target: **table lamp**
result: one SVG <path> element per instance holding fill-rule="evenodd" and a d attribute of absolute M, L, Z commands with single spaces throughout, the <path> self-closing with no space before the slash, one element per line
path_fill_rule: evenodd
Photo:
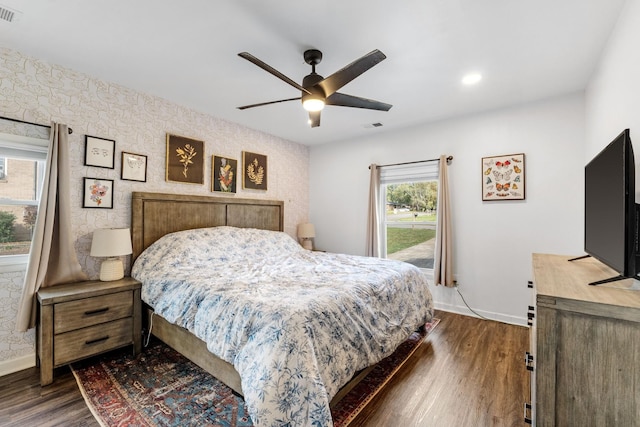
<path fill-rule="evenodd" d="M 309 250 L 313 250 L 312 240 L 315 236 L 315 229 L 313 224 L 309 223 L 298 224 L 297 236 L 302 242 L 302 247 Z"/>
<path fill-rule="evenodd" d="M 122 260 L 118 257 L 132 253 L 132 248 L 130 232 L 129 228 L 111 228 L 107 229 L 96 229 L 93 233 L 92 243 L 90 255 L 94 257 L 108 257 L 102 262 L 99 277 L 101 281 L 109 281 L 118 280 L 124 277 L 124 270 Z"/>

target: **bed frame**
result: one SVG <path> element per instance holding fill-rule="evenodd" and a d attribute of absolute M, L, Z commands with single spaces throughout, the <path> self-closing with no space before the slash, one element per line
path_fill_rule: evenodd
<path fill-rule="evenodd" d="M 132 263 L 146 248 L 165 234 L 189 229 L 218 226 L 233 226 L 243 228 L 254 228 L 278 231 L 283 231 L 284 205 L 283 201 L 201 196 L 140 192 L 132 192 L 132 236 L 133 254 Z M 147 308 L 146 313 L 149 327 L 152 334 L 226 384 L 236 392 L 242 395 L 240 376 L 232 365 L 209 352 L 204 342 L 183 328 L 170 323 Z M 347 385 L 341 389 L 331 401 L 331 406 L 336 403 L 368 373 L 372 367 L 359 372 Z"/>

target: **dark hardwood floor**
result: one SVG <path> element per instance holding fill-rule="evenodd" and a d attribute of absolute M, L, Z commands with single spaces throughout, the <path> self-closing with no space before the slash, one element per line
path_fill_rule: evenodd
<path fill-rule="evenodd" d="M 59 426 L 79 427 L 90 426 L 100 426 L 86 405 L 77 385 L 74 377 L 68 368 L 57 369 L 54 383 L 45 387 L 39 387 L 39 370 L 35 367 L 20 372 L 0 377 L 0 426 L 40 427 Z"/>
<path fill-rule="evenodd" d="M 436 312 L 441 322 L 406 364 L 350 425 L 350 427 L 385 427 L 389 426 L 418 427 L 449 427 L 524 426 L 523 403 L 529 400 L 529 373 L 524 366 L 524 352 L 529 349 L 528 328 L 444 312 Z"/>
<path fill-rule="evenodd" d="M 521 327 L 444 312 L 436 312 L 441 322 L 406 364 L 350 425 L 350 427 L 384 427 L 397 426 L 410 427 L 523 426 L 523 403 L 529 398 L 529 375 L 524 366 L 524 353 L 528 348 L 528 328 Z M 56 370 L 54 384 L 40 388 L 38 369 L 32 368 L 0 378 L 0 426 L 99 426 L 86 406 L 73 376 L 67 368 Z"/>

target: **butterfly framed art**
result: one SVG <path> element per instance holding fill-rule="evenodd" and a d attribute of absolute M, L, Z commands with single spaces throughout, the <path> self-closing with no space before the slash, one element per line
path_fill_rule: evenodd
<path fill-rule="evenodd" d="M 486 157 L 482 157 L 482 201 L 508 200 L 525 200 L 525 156 L 523 152 L 518 154 L 514 154 Z"/>

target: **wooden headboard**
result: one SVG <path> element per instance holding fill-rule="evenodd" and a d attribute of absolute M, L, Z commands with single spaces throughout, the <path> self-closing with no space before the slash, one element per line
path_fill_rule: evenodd
<path fill-rule="evenodd" d="M 254 228 L 278 231 L 283 231 L 284 201 L 266 200 L 172 194 L 141 192 L 132 192 L 132 237 L 133 255 L 132 262 L 151 244 L 166 234 L 189 229 L 228 225 L 243 228 Z"/>

